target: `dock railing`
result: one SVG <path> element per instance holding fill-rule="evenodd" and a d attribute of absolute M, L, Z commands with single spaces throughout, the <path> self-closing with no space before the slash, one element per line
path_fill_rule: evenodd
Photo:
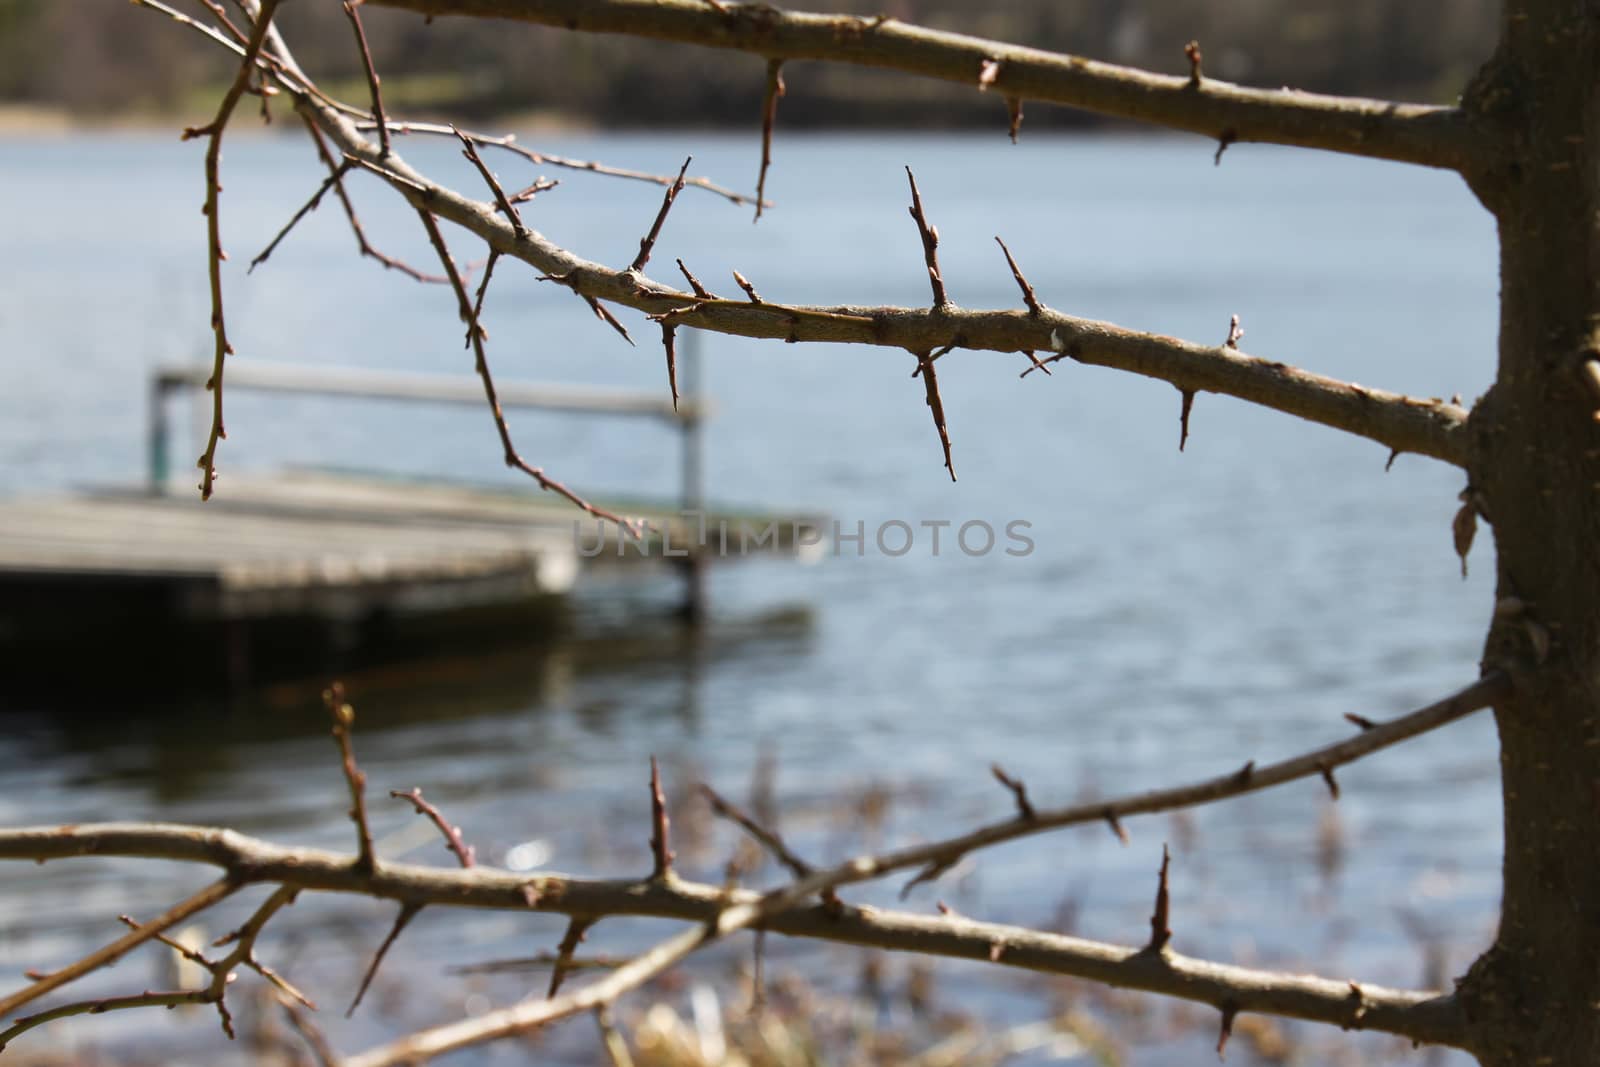
<path fill-rule="evenodd" d="M 704 505 L 703 424 L 710 412 L 698 389 L 698 346 L 692 339 L 680 346 L 680 373 L 685 388 L 676 406 L 660 392 L 497 380 L 497 394 L 502 408 L 524 408 L 576 414 L 651 419 L 676 425 L 681 444 L 679 505 L 686 511 L 700 511 Z M 253 361 L 231 359 L 227 367 L 227 389 L 478 406 L 487 406 L 481 380 L 474 376 Z M 173 393 L 204 389 L 212 374 L 209 365 L 160 368 L 151 378 L 147 475 L 150 493 L 164 493 L 171 475 L 171 425 L 168 400 Z"/>

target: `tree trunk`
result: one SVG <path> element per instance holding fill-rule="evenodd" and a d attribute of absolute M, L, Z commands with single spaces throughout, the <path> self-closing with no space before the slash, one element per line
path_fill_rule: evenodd
<path fill-rule="evenodd" d="M 1585 365 L 1600 356 L 1600 160 L 1595 139 L 1600 106 L 1600 0 L 1508 0 L 1501 47 L 1471 88 L 1463 104 L 1506 135 L 1506 152 L 1470 178 L 1474 189 L 1497 218 L 1501 248 L 1502 307 L 1497 381 L 1472 413 L 1471 487 L 1482 515 L 1493 524 L 1497 554 L 1497 608 L 1486 645 L 1485 664 L 1506 669 L 1518 682 L 1514 696 L 1495 708 L 1502 749 L 1505 854 L 1503 911 L 1496 942 L 1460 983 L 1477 1054 L 1484 1065 L 1575 1067 L 1600 1063 L 1600 679 L 1600 389 L 1587 383 Z"/>

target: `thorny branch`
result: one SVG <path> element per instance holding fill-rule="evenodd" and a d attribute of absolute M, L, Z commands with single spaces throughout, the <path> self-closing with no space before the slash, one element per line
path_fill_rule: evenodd
<path fill-rule="evenodd" d="M 352 27 L 360 52 L 372 102 L 372 114 L 380 142 L 381 155 L 387 156 L 390 151 L 390 138 L 380 91 L 380 82 L 357 7 L 365 0 L 342 0 L 342 7 Z"/>
<path fill-rule="evenodd" d="M 419 282 L 433 284 L 444 284 L 448 281 L 444 276 L 425 273 L 399 259 L 378 251 L 368 240 L 342 179 L 334 180 L 334 188 L 356 241 L 360 255 L 374 259 L 388 269 L 398 270 Z M 301 115 L 316 148 L 319 157 L 331 174 L 354 165 L 350 160 L 335 161 L 327 146 L 322 132 L 308 116 Z"/>
<path fill-rule="evenodd" d="M 270 918 L 302 889 L 361 893 L 399 901 L 402 909 L 361 984 L 358 1003 L 389 946 L 420 909 L 432 903 L 559 911 L 574 917 L 556 957 L 550 996 L 407 1037 L 347 1061 L 349 1067 L 413 1062 L 605 1006 L 711 941 L 748 928 L 950 955 L 1085 977 L 1207 1002 L 1223 1012 L 1222 1044 L 1239 1010 L 1273 1012 L 1456 1045 L 1466 1037 L 1455 999 L 1186 960 L 1168 950 L 1168 865 L 1165 847 L 1150 942 L 1141 951 L 965 920 L 842 907 L 835 889 L 913 867 L 925 881 L 979 848 L 1057 827 L 1104 819 L 1122 837 L 1121 818 L 1199 804 L 1318 774 L 1338 796 L 1332 768 L 1485 707 L 1509 691 L 1507 678 L 1492 674 L 1452 697 L 1385 725 L 1359 720 L 1361 735 L 1302 756 L 1186 786 L 1068 808 L 1037 810 L 1020 783 L 994 770 L 1016 799 L 1018 816 L 959 836 L 817 870 L 789 854 L 795 882 L 763 895 L 686 882 L 673 875 L 660 775 L 652 759 L 652 874 L 645 881 L 602 882 L 478 869 L 463 845 L 459 872 L 379 862 L 365 818 L 364 783 L 348 738 L 353 715 L 337 686 L 327 693 L 359 836 L 356 857 L 275 846 L 224 830 L 139 824 L 0 831 L 0 858 L 46 859 L 83 854 L 157 856 L 218 865 L 227 877 L 114 943 L 0 1001 L 1 1015 L 110 962 L 247 883 L 277 884 L 278 889 L 231 938 L 236 949 L 211 967 L 214 981 L 198 993 L 151 993 L 60 1007 L 16 1022 L 0 1041 L 46 1017 L 193 999 L 215 1003 L 232 1034 L 223 994 L 236 966 L 251 966 L 294 997 L 298 992 L 254 959 L 254 942 Z M 473 303 L 434 218 L 455 221 L 490 242 L 490 261 L 512 254 L 566 285 L 622 331 L 600 302 L 604 298 L 652 313 L 662 322 L 671 375 L 672 329 L 681 323 L 752 336 L 849 341 L 904 348 L 915 353 L 953 480 L 954 474 L 933 362 L 954 347 L 1027 353 L 1037 369 L 1063 358 L 1115 366 L 1169 381 L 1184 394 L 1184 436 L 1195 391 L 1226 392 L 1460 465 L 1465 414 L 1458 406 L 1367 390 L 1239 354 L 1237 318 L 1223 347 L 1209 349 L 1053 313 L 1043 308 L 1002 243 L 1028 312 L 964 312 L 949 303 L 937 262 L 938 231 L 927 223 L 914 177 L 907 171 L 934 299 L 930 310 L 791 307 L 767 302 L 735 271 L 748 302 L 715 299 L 687 272 L 692 298 L 640 275 L 687 169 L 680 171 L 634 264 L 621 273 L 581 260 L 528 229 L 474 147 L 499 142 L 456 133 L 496 196 L 493 210 L 429 182 L 394 154 L 371 56 L 352 0 L 343 0 L 361 47 L 372 96 L 375 148 L 348 119 L 353 110 L 326 97 L 297 69 L 270 24 L 278 0 L 244 4 L 255 16 L 237 75 L 212 124 L 185 136 L 208 136 L 207 181 L 215 356 L 213 433 L 201 464 L 209 497 L 221 424 L 222 364 L 229 349 L 222 320 L 217 168 L 223 127 L 257 69 L 290 90 L 307 125 L 331 134 L 346 160 L 338 165 L 317 138 L 331 175 L 267 250 L 336 187 L 364 252 L 371 253 L 342 186 L 350 164 L 373 170 L 418 210 L 454 291 L 509 463 L 592 513 L 622 523 L 520 461 L 512 445 L 485 358 L 480 317 L 489 271 Z M 1465 169 L 1479 138 L 1456 111 L 1241 89 L 1201 77 L 1199 47 L 1191 45 L 1188 82 L 990 43 L 974 69 L 971 40 L 896 23 L 762 10 L 757 32 L 747 5 L 629 0 L 375 0 L 415 10 L 505 14 L 587 30 L 615 30 L 758 50 L 770 59 L 756 212 L 759 218 L 783 60 L 817 57 L 895 67 L 1002 91 L 1016 132 L 1022 98 L 1056 100 L 1208 133 L 1224 145 L 1237 140 L 1281 141 Z M 554 994 L 587 925 L 610 914 L 659 915 L 696 925 L 563 998 Z M 747 818 L 742 824 L 770 849 L 782 842 Z M 431 813 L 455 851 L 461 839 L 434 809 Z M 1047 346 L 1057 354 L 1041 362 L 1032 353 Z M 708 38 L 709 17 L 723 28 Z"/>
<path fill-rule="evenodd" d="M 408 200 L 483 237 L 492 247 L 532 265 L 590 301 L 609 300 L 684 324 L 729 334 L 786 340 L 847 342 L 926 352 L 961 339 L 962 348 L 1008 352 L 1050 349 L 1060 359 L 1107 366 L 1171 382 L 1179 387 L 1231 395 L 1376 440 L 1388 446 L 1465 465 L 1465 410 L 1442 400 L 1421 400 L 1340 381 L 1217 346 L 1200 345 L 1044 310 L 1037 315 L 1006 311 L 972 311 L 949 306 L 930 309 L 819 307 L 780 304 L 761 299 L 744 281 L 748 301 L 708 299 L 582 259 L 531 230 L 519 241 L 510 225 L 482 205 L 426 180 L 392 153 L 385 167 L 376 163 L 376 151 L 342 116 L 302 93 L 296 105 L 315 119 L 351 157 L 385 178 Z"/>
<path fill-rule="evenodd" d="M 609 521 L 632 534 L 637 532 L 638 524 L 593 504 L 524 460 L 516 448 L 503 412 L 484 349 L 485 332 L 478 319 L 478 309 L 481 305 L 481 294 L 476 306 L 469 298 L 464 283 L 433 216 L 425 210 L 419 210 L 420 217 L 457 298 L 459 315 L 467 325 L 467 340 L 475 355 L 475 368 L 483 383 L 486 396 L 503 450 L 504 464 L 528 475 L 543 489 L 557 493 L 591 516 Z"/>
<path fill-rule="evenodd" d="M 937 918 L 842 906 L 836 899 L 808 907 L 807 897 L 912 867 L 941 869 L 979 848 L 1065 825 L 1174 810 L 1317 774 L 1456 719 L 1507 694 L 1510 682 L 1494 674 L 1445 700 L 1311 753 L 1187 786 L 1053 810 L 1034 808 L 1014 780 L 1001 779 L 1018 797 L 1020 815 L 958 837 L 850 860 L 827 869 L 797 868 L 795 882 L 764 895 L 663 877 L 670 862 L 658 772 L 652 773 L 652 848 L 657 869 L 643 881 L 589 881 L 554 875 L 525 876 L 487 868 L 429 868 L 277 846 L 226 830 L 155 824 L 102 824 L 0 831 L 0 859 L 45 860 L 85 854 L 175 859 L 216 865 L 226 872 L 224 879 L 114 944 L 0 1002 L 0 1015 L 101 966 L 250 882 L 277 884 L 279 889 L 232 938 L 238 946 L 213 975 L 254 963 L 253 942 L 272 914 L 303 890 L 359 893 L 399 901 L 403 909 L 385 948 L 418 910 L 429 904 L 562 912 L 589 922 L 603 915 L 655 915 L 700 924 L 620 967 L 605 978 L 559 998 L 530 1001 L 472 1020 L 416 1034 L 348 1061 L 348 1067 L 374 1067 L 420 1059 L 592 1009 L 664 970 L 701 945 L 749 925 L 793 935 L 996 962 L 1186 997 L 1224 1010 L 1267 1012 L 1397 1033 L 1422 1041 L 1459 1045 L 1466 1034 L 1453 998 L 1362 986 L 1355 1002 L 1347 982 L 1253 971 L 1183 958 L 1167 949 L 1166 861 L 1147 947 L 1124 948 L 944 915 Z M 570 928 L 556 962 L 576 948 L 577 938 Z"/>
<path fill-rule="evenodd" d="M 1144 951 L 953 916 L 931 916 L 877 909 L 834 912 L 824 906 L 804 907 L 795 904 L 767 916 L 761 925 L 773 932 L 878 948 L 908 950 L 963 959 L 990 960 L 995 944 L 1005 946 L 998 963 L 1029 970 L 1077 976 L 1118 986 L 1171 994 L 1217 1006 L 1232 999 L 1248 1010 L 1351 1025 L 1347 982 L 1259 971 L 1190 959 L 1169 951 L 1155 968 Z M 238 866 L 258 879 L 292 879 L 307 889 L 396 897 L 407 895 L 439 904 L 526 910 L 529 877 L 481 867 L 465 871 L 383 862 L 370 878 L 356 873 L 348 855 L 284 848 L 231 832 L 179 826 L 108 824 L 0 832 L 0 857 L 30 858 L 72 855 L 91 848 L 99 855 L 146 855 Z M 539 909 L 614 915 L 652 915 L 699 923 L 711 921 L 728 905 L 760 901 L 758 894 L 687 882 L 596 882 L 552 876 L 535 876 Z M 1420 1041 L 1457 1044 L 1465 1038 L 1453 998 L 1363 985 L 1365 1014 L 1358 1022 L 1363 1028 L 1402 1034 Z M 855 878 L 868 864 L 857 862 L 821 873 Z M 554 1017 L 516 1013 L 517 1029 Z M 808 895 L 819 891 L 813 879 L 796 886 Z M 376 1059 L 358 1062 L 386 1063 L 400 1060 Z"/>
<path fill-rule="evenodd" d="M 721 13 L 700 0 L 368 0 L 373 3 L 430 15 L 462 15 L 518 19 L 582 32 L 623 34 L 749 52 L 773 60 L 819 60 L 882 68 L 978 87 L 987 63 L 996 64 L 988 88 L 1011 98 L 1060 104 L 1231 141 L 1286 144 L 1465 171 L 1492 150 L 1489 133 L 1476 128 L 1462 110 L 1301 92 L 1247 88 L 1208 77 L 1196 86 L 1190 76 L 1167 75 L 917 26 L 900 20 L 782 10 L 763 4 L 744 4 Z"/>
<path fill-rule="evenodd" d="M 294 95 L 297 109 L 336 140 L 341 151 L 386 179 L 416 207 L 448 219 L 484 238 L 491 246 L 524 261 L 577 292 L 602 317 L 622 329 L 598 301 L 611 300 L 679 323 L 735 335 L 801 341 L 862 343 L 913 351 L 930 350 L 962 338 L 963 348 L 1005 352 L 1054 351 L 1047 363 L 1066 359 L 1115 368 L 1170 382 L 1180 388 L 1222 393 L 1376 440 L 1392 450 L 1431 456 L 1459 466 L 1466 466 L 1466 410 L 1442 399 L 1418 399 L 1328 378 L 1278 362 L 1048 311 L 1024 317 L 1014 312 L 805 306 L 702 299 L 646 279 L 584 260 L 532 231 L 520 242 L 510 223 L 473 201 L 427 180 L 392 153 L 380 166 L 378 149 L 282 55 L 274 55 L 268 67 Z M 180 16 L 180 21 L 201 30 L 225 48 L 241 49 L 221 35 Z M 141 4 L 176 15 L 156 0 L 138 0 Z"/>
<path fill-rule="evenodd" d="M 220 222 L 220 158 L 223 133 L 239 99 L 248 87 L 279 0 L 263 0 L 234 79 L 219 105 L 216 115 L 207 126 L 183 130 L 184 140 L 207 136 L 208 144 L 204 161 L 206 196 L 204 210 L 207 220 L 208 246 L 208 267 L 211 302 L 211 324 L 214 336 L 214 351 L 211 377 L 206 386 L 212 392 L 212 418 L 206 448 L 197 462 L 203 473 L 200 488 L 202 499 L 209 500 L 216 480 L 215 458 L 219 441 L 226 437 L 223 409 L 224 364 L 227 356 L 234 351 L 227 337 L 223 304 L 221 264 L 225 256 L 221 243 Z"/>

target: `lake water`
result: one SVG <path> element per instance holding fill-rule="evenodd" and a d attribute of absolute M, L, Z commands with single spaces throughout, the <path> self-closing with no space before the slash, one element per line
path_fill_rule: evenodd
<path fill-rule="evenodd" d="M 819 859 L 951 831 L 1009 810 L 987 767 L 998 760 L 1046 804 L 1206 775 L 1346 736 L 1342 712 L 1395 715 L 1472 680 L 1492 595 L 1486 546 L 1463 582 L 1449 537 L 1460 472 L 1410 456 L 1385 473 L 1382 447 L 1210 394 L 1197 398 L 1187 452 L 1177 453 L 1179 395 L 1168 385 L 1071 364 L 1020 380 L 1021 356 L 954 352 L 939 365 L 959 484 L 947 479 L 911 356 L 896 351 L 703 338 L 703 380 L 719 411 L 708 432 L 708 483 L 717 501 L 823 510 L 869 539 L 813 566 L 745 565 L 715 574 L 708 634 L 691 643 L 666 620 L 659 590 L 597 586 L 580 598 L 581 640 L 477 663 L 413 664 L 354 680 L 360 758 L 377 790 L 421 786 L 496 864 L 518 844 L 556 870 L 611 876 L 646 869 L 646 759 L 658 753 L 676 795 L 703 778 L 741 797 L 763 752 L 772 753 L 785 833 Z M 1236 145 L 1215 168 L 1210 145 L 1193 139 L 1027 138 L 1015 148 L 999 133 L 980 137 L 778 137 L 765 219 L 691 189 L 672 212 L 651 269 L 668 281 L 674 255 L 720 292 L 736 268 L 775 301 L 925 304 L 929 295 L 901 167 L 915 168 L 953 299 L 964 306 L 1015 306 L 1018 294 L 992 237 L 1001 234 L 1051 307 L 1217 343 L 1240 314 L 1247 351 L 1377 387 L 1471 400 L 1492 380 L 1496 288 L 1493 224 L 1455 176 L 1323 155 Z M 1202 810 L 1185 820 L 1131 819 L 1129 848 L 1098 827 L 991 850 L 906 903 L 1003 921 L 1049 923 L 1067 898 L 1083 936 L 1142 944 L 1162 841 L 1171 842 L 1177 950 L 1411 987 L 1423 980 L 1416 916 L 1458 974 L 1490 937 L 1498 909 L 1499 812 L 1493 725 L 1481 716 L 1347 769 L 1336 814 L 1315 780 Z M 209 351 L 200 146 L 157 134 L 0 140 L 7 280 L 0 293 L 0 490 L 14 492 L 142 477 L 146 376 Z M 12 825 L 129 817 L 225 824 L 279 841 L 346 847 L 343 788 L 310 680 L 249 698 L 75 710 L 10 703 L 0 738 L 0 821 Z M 320 180 L 302 140 L 242 136 L 227 143 L 223 203 L 230 335 L 241 357 L 468 373 L 451 295 L 361 262 L 331 200 L 251 277 L 242 268 Z M 502 482 L 493 428 L 483 412 L 232 394 L 221 471 L 292 462 Z M 426 914 L 398 944 L 369 1011 L 322 1021 L 344 1050 L 519 995 L 533 979 L 440 979 L 444 966 L 552 948 L 561 924 L 536 916 Z M 165 865 L 81 862 L 0 870 L 0 969 L 49 968 L 116 934 L 118 912 L 151 913 L 200 879 Z M 503 263 L 484 316 L 501 377 L 666 389 L 654 327 L 623 310 L 641 345 L 628 348 L 568 292 Z M 523 453 L 584 492 L 674 491 L 676 443 L 665 429 L 525 413 L 512 418 Z M 528 223 L 592 259 L 624 265 L 660 203 L 659 188 L 546 169 L 563 184 L 524 209 Z M 308 898 L 284 922 L 277 958 L 321 1000 L 340 1005 L 388 917 L 388 906 Z M 742 188 L 755 177 L 756 137 L 694 132 L 529 139 L 533 147 L 663 172 L 693 153 L 693 171 Z M 214 1020 L 122 1012 L 53 1031 L 64 1042 L 218 1062 Z M 878 552 L 870 532 L 889 521 L 1028 522 L 1032 553 Z M 941 998 L 1003 1022 L 1043 1018 L 1059 988 L 1039 978 L 941 965 Z M 1212 1053 L 1214 1017 L 1161 1006 L 1132 1037 L 1135 1063 L 1187 1063 Z M 410 210 L 370 178 L 356 192 L 374 242 L 425 267 L 429 250 Z M 849 990 L 860 956 L 840 949 L 780 944 L 768 964 Z M 686 872 L 716 879 L 734 836 L 681 808 Z M 377 803 L 376 829 L 415 858 L 450 859 L 399 806 Z M 454 146 L 410 141 L 400 147 L 422 169 L 477 187 Z M 1398 1047 L 1294 1025 L 1319 1062 Z M 153 951 L 99 978 L 92 988 L 116 993 L 152 984 Z M 612 921 L 590 934 L 594 951 L 624 951 L 660 927 Z M 581 1021 L 551 1047 L 576 1063 L 593 1053 Z M 508 155 L 492 163 L 509 185 L 540 173 Z M 702 974 L 745 959 L 743 943 L 711 955 Z M 891 903 L 888 885 L 850 893 L 851 900 Z M 459 1061 L 511 1062 L 514 1048 Z M 458 257 L 482 254 L 454 231 Z"/>

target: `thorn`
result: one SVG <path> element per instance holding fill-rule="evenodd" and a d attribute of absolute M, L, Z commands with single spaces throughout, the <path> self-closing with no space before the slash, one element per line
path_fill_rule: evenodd
<path fill-rule="evenodd" d="M 1236 780 L 1241 784 L 1248 784 L 1252 779 L 1255 767 L 1255 761 L 1251 760 L 1245 764 L 1235 776 Z"/>
<path fill-rule="evenodd" d="M 1221 1016 L 1220 1031 L 1216 1049 L 1219 1060 L 1225 1059 L 1225 1049 L 1229 1039 L 1232 1035 L 1233 1025 L 1239 1010 L 1238 1005 L 1231 1001 L 1226 1001 L 1221 1006 Z"/>
<path fill-rule="evenodd" d="M 1015 798 L 1020 818 L 1027 821 L 1032 821 L 1037 818 L 1036 812 L 1028 797 L 1026 788 L 1024 783 L 1009 776 L 998 763 L 991 765 L 991 771 L 996 780 L 1012 792 Z"/>
<path fill-rule="evenodd" d="M 1195 390 L 1183 389 L 1181 393 L 1180 428 L 1180 452 L 1184 451 L 1189 434 L 1190 420 L 1195 394 Z"/>
<path fill-rule="evenodd" d="M 1354 713 L 1345 713 L 1344 718 L 1348 721 L 1357 726 L 1363 732 L 1376 728 L 1379 724 L 1372 720 Z"/>
<path fill-rule="evenodd" d="M 1018 378 L 1024 378 L 1034 370 L 1042 371 L 1047 376 L 1053 376 L 1046 363 L 1038 359 L 1033 350 L 1029 349 L 1023 349 L 1019 352 L 1030 360 L 1031 366 L 1022 371 Z"/>
<path fill-rule="evenodd" d="M 669 212 L 676 198 L 685 186 L 685 175 L 692 160 L 691 156 L 686 158 L 675 180 L 667 187 L 662 204 L 648 232 L 640 241 L 639 252 L 628 268 L 628 273 L 639 273 L 647 263 Z"/>
<path fill-rule="evenodd" d="M 1013 144 L 1018 143 L 1018 137 L 1023 118 L 1023 105 L 1021 97 L 1007 96 L 1006 101 L 1008 116 L 1008 131 L 1010 139 Z"/>
<path fill-rule="evenodd" d="M 946 307 L 949 302 L 937 259 L 938 230 L 927 222 L 917 185 L 912 170 L 907 165 L 906 170 L 913 200 L 908 210 L 917 225 L 923 244 L 928 276 L 930 281 L 935 309 Z"/>
<path fill-rule="evenodd" d="M 389 932 L 378 948 L 359 986 L 356 994 L 346 1013 L 346 1018 L 350 1018 L 361 1003 L 387 953 L 402 932 L 411 921 L 423 908 L 423 904 L 404 901 Z"/>
<path fill-rule="evenodd" d="M 1347 1029 L 1352 1027 L 1359 1028 L 1368 1010 L 1361 987 L 1357 982 L 1352 981 L 1348 983 L 1354 1007 L 1349 1024 L 1343 1028 Z"/>
<path fill-rule="evenodd" d="M 1130 841 L 1129 837 L 1116 813 L 1108 810 L 1104 817 L 1110 828 L 1122 845 L 1127 846 Z"/>
<path fill-rule="evenodd" d="M 651 792 L 652 830 L 650 845 L 654 861 L 654 867 L 651 877 L 652 881 L 666 878 L 670 875 L 673 854 L 669 847 L 669 821 L 656 758 L 652 755 L 650 762 L 651 770 L 650 788 Z"/>
<path fill-rule="evenodd" d="M 593 918 L 573 916 L 570 920 L 566 931 L 557 949 L 557 958 L 554 964 L 547 993 L 547 999 L 555 996 L 570 969 L 574 955 L 578 947 L 586 938 L 587 930 L 597 921 Z"/>
<path fill-rule="evenodd" d="M 1391 450 L 1390 454 L 1384 468 L 1386 474 L 1390 471 L 1395 461 L 1401 454 L 1401 450 L 1397 448 Z"/>
<path fill-rule="evenodd" d="M 1226 129 L 1218 137 L 1218 145 L 1214 157 L 1214 166 L 1219 166 L 1224 153 L 1229 146 L 1237 141 L 1237 133 L 1231 129 Z"/>
<path fill-rule="evenodd" d="M 679 391 L 677 386 L 675 340 L 676 326 L 663 322 L 661 326 L 662 330 L 670 388 L 674 412 L 678 410 Z"/>
<path fill-rule="evenodd" d="M 771 145 L 779 98 L 785 95 L 786 89 L 782 76 L 783 60 L 771 59 L 768 63 L 763 104 L 762 139 L 762 151 L 756 191 L 756 206 L 753 222 L 759 221 L 765 204 L 764 191 L 766 178 L 771 162 Z"/>
<path fill-rule="evenodd" d="M 1340 798 L 1340 788 L 1335 777 L 1332 766 L 1324 763 L 1318 765 L 1321 774 L 1330 791 L 1332 799 L 1336 801 Z"/>
<path fill-rule="evenodd" d="M 711 300 L 715 298 L 698 280 L 689 270 L 680 258 L 676 260 L 677 265 L 697 297 L 703 300 Z"/>
<path fill-rule="evenodd" d="M 1170 861 L 1170 855 L 1164 843 L 1162 863 L 1159 872 L 1158 889 L 1151 921 L 1152 937 L 1146 949 L 1158 953 L 1162 952 L 1170 941 L 1171 935 L 1169 920 L 1170 899 L 1168 877 Z"/>
<path fill-rule="evenodd" d="M 944 458 L 944 464 L 953 482 L 957 481 L 953 466 L 950 438 L 934 365 L 935 355 L 927 353 L 918 353 L 919 367 L 924 383 L 926 403 L 929 407 L 940 440 Z"/>
<path fill-rule="evenodd" d="M 1452 522 L 1454 548 L 1460 560 L 1462 578 L 1466 578 L 1468 574 L 1467 558 L 1475 538 L 1477 529 L 1477 510 L 1472 487 L 1470 485 L 1458 496 L 1462 503 Z"/>

